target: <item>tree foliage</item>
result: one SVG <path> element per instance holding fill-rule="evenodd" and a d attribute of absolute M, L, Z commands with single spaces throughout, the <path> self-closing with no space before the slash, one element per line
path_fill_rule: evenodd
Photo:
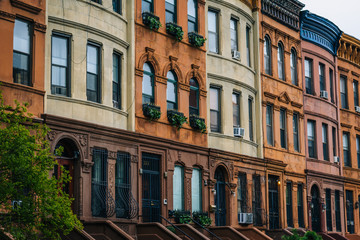
<path fill-rule="evenodd" d="M 293 235 L 289 236 L 284 235 L 283 237 L 282 235 L 282 240 L 322 240 L 322 237 L 317 234 L 316 232 L 312 231 L 308 231 L 303 235 L 305 236 L 300 236 L 298 233 L 297 229 L 293 229 L 292 231 Z"/>
<path fill-rule="evenodd" d="M 72 199 L 61 189 L 70 179 L 68 173 L 63 169 L 61 176 L 57 178 L 50 176 L 49 172 L 54 169 L 56 162 L 51 152 L 46 136 L 49 129 L 45 125 L 32 122 L 31 115 L 27 113 L 27 104 L 20 105 L 17 101 L 15 107 L 11 107 L 4 104 L 3 98 L 0 91 L 0 230 L 9 233 L 16 239 L 60 239 L 60 233 L 66 234 L 75 228 L 81 229 L 82 225 L 72 211 L 71 206 Z"/>

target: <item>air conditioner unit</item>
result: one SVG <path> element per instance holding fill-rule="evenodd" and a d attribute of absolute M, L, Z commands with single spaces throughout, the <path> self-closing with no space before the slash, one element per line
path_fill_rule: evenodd
<path fill-rule="evenodd" d="M 323 98 L 328 99 L 328 92 L 326 91 L 320 91 L 320 97 Z"/>
<path fill-rule="evenodd" d="M 253 222 L 253 214 L 251 213 L 239 213 L 238 216 L 239 224 L 252 224 Z"/>
<path fill-rule="evenodd" d="M 113 101 L 113 106 L 114 108 L 118 108 L 119 104 L 118 105 L 118 101 L 113 100 L 112 103 Z"/>
<path fill-rule="evenodd" d="M 339 157 L 338 156 L 334 156 L 334 163 L 339 163 Z"/>
<path fill-rule="evenodd" d="M 359 113 L 360 113 L 360 106 L 355 106 L 355 111 Z"/>
<path fill-rule="evenodd" d="M 234 133 L 234 136 L 237 137 L 244 137 L 245 131 L 245 129 L 243 128 L 238 127 L 234 127 L 233 129 Z"/>
<path fill-rule="evenodd" d="M 240 60 L 240 52 L 235 50 L 233 50 L 232 53 L 232 58 L 239 60 Z"/>

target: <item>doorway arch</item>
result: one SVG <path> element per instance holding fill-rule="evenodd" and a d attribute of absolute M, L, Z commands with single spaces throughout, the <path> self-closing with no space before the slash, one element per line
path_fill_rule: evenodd
<path fill-rule="evenodd" d="M 311 222 L 312 230 L 316 232 L 320 232 L 321 228 L 321 222 L 320 197 L 320 193 L 319 188 L 315 185 L 313 185 L 311 189 Z"/>

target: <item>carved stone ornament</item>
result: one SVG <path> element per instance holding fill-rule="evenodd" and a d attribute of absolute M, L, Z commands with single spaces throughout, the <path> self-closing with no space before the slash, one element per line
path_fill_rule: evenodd
<path fill-rule="evenodd" d="M 46 25 L 35 22 L 34 25 L 34 29 L 41 32 L 45 33 L 47 28 L 47 26 Z"/>
<path fill-rule="evenodd" d="M 216 182 L 213 180 L 207 180 L 208 186 L 209 188 L 213 188 L 214 187 Z"/>
<path fill-rule="evenodd" d="M 49 141 L 53 141 L 58 133 L 57 131 L 49 131 L 47 134 L 47 139 L 48 137 Z"/>
<path fill-rule="evenodd" d="M 14 20 L 16 17 L 16 15 L 3 11 L 0 10 L 0 18 L 3 18 L 9 20 Z"/>
<path fill-rule="evenodd" d="M 131 162 L 134 163 L 138 163 L 138 156 L 136 155 L 131 155 Z"/>
<path fill-rule="evenodd" d="M 115 159 L 116 161 L 117 157 L 117 152 L 113 151 L 108 151 L 108 159 Z"/>
<path fill-rule="evenodd" d="M 81 162 L 82 168 L 82 172 L 85 173 L 90 173 L 91 169 L 94 164 L 93 162 L 89 161 L 83 161 Z"/>

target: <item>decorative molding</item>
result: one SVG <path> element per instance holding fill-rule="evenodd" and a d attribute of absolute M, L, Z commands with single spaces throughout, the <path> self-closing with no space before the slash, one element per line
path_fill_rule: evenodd
<path fill-rule="evenodd" d="M 15 20 L 16 16 L 17 15 L 13 14 L 3 11 L 0 10 L 0 18 L 1 18 L 12 21 L 13 22 Z"/>
<path fill-rule="evenodd" d="M 338 51 L 338 57 L 340 58 L 356 65 L 359 67 L 360 65 L 360 40 L 346 34 L 343 34 L 340 40 L 340 45 Z M 359 77 L 359 74 L 355 73 L 354 75 L 358 77 Z"/>
<path fill-rule="evenodd" d="M 207 97 L 207 91 L 206 91 L 202 89 L 200 89 L 200 96 L 205 97 Z"/>
<path fill-rule="evenodd" d="M 131 162 L 134 163 L 138 163 L 138 155 L 131 155 Z"/>
<path fill-rule="evenodd" d="M 301 103 L 293 102 L 292 100 L 291 105 L 297 108 L 302 108 L 303 105 Z"/>
<path fill-rule="evenodd" d="M 117 158 L 117 152 L 115 151 L 108 151 L 108 159 L 112 159 L 116 160 Z"/>
<path fill-rule="evenodd" d="M 352 128 L 352 125 L 347 124 L 343 123 L 341 123 L 341 127 L 342 127 L 350 129 Z"/>
<path fill-rule="evenodd" d="M 43 9 L 39 6 L 42 5 L 43 0 L 31 1 L 34 2 L 38 2 L 39 7 L 32 4 L 26 3 L 30 1 L 25 2 L 24 0 L 10 0 L 10 1 L 13 6 L 24 10 L 35 14 L 39 14 L 42 10 Z"/>
<path fill-rule="evenodd" d="M 274 94 L 269 92 L 264 92 L 264 96 L 269 98 L 272 99 L 276 99 L 277 97 L 278 96 Z"/>
<path fill-rule="evenodd" d="M 178 83 L 178 87 L 182 90 L 186 91 L 190 91 L 190 86 L 186 84 L 179 82 Z"/>
<path fill-rule="evenodd" d="M 257 90 L 253 87 L 249 85 L 248 85 L 241 81 L 236 79 L 224 77 L 225 76 L 209 73 L 207 73 L 208 78 L 212 78 L 213 79 L 218 80 L 232 84 L 239 86 L 239 87 L 244 88 L 248 90 L 254 94 L 256 95 L 257 94 Z"/>
<path fill-rule="evenodd" d="M 47 28 L 47 26 L 43 24 L 36 22 L 34 24 L 34 29 L 40 32 L 41 32 L 45 33 Z"/>
<path fill-rule="evenodd" d="M 292 101 L 291 100 L 288 94 L 286 93 L 288 92 L 283 92 L 278 96 L 278 100 L 281 102 L 286 103 L 284 104 L 288 104 Z"/>
<path fill-rule="evenodd" d="M 159 75 L 155 76 L 155 82 L 161 83 L 162 84 L 167 85 L 167 78 Z"/>
<path fill-rule="evenodd" d="M 50 131 L 47 133 L 47 137 L 49 141 L 53 141 L 58 133 L 60 132 L 56 131 Z"/>
<path fill-rule="evenodd" d="M 85 173 L 90 173 L 93 165 L 94 165 L 94 162 L 83 160 L 85 161 L 81 161 L 82 168 L 82 172 Z"/>
<path fill-rule="evenodd" d="M 255 23 L 255 19 L 249 14 L 240 7 L 232 4 L 227 1 L 221 0 L 209 0 L 207 1 L 212 2 L 218 4 L 219 4 L 225 7 L 233 10 L 245 17 L 251 24 L 253 24 Z M 242 2 L 246 2 L 245 3 L 248 7 L 252 8 L 253 6 L 246 1 L 242 0 Z"/>

